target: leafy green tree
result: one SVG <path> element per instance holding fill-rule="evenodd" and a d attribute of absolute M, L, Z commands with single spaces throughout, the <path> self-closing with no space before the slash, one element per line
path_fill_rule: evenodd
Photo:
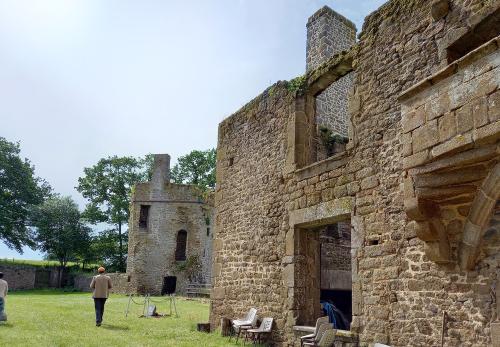
<path fill-rule="evenodd" d="M 38 249 L 47 253 L 50 258 L 56 259 L 60 262 L 59 273 L 59 286 L 61 286 L 62 274 L 67 265 L 68 261 L 75 260 L 77 255 L 90 246 L 91 234 L 92 230 L 81 222 L 81 216 L 77 204 L 69 197 L 53 196 L 40 205 L 35 207 L 32 212 L 32 220 L 35 231 L 35 241 Z"/>
<path fill-rule="evenodd" d="M 178 163 L 172 168 L 171 173 L 172 181 L 176 183 L 193 184 L 197 186 L 204 191 L 215 188 L 216 178 L 215 172 L 216 170 L 216 149 L 210 149 L 204 151 L 194 150 L 184 156 L 178 157 Z"/>
<path fill-rule="evenodd" d="M 4 241 L 7 246 L 21 253 L 23 245 L 34 247 L 33 236 L 29 224 L 29 213 L 32 206 L 42 203 L 46 197 L 50 195 L 51 189 L 47 182 L 35 176 L 33 167 L 28 159 L 22 159 L 20 156 L 20 148 L 19 143 L 12 143 L 0 136 L 0 239 Z"/>
<path fill-rule="evenodd" d="M 147 179 L 147 171 L 144 160 L 131 157 L 121 157 L 114 156 L 101 159 L 97 164 L 89 168 L 84 168 L 84 176 L 78 179 L 78 185 L 76 189 L 89 201 L 83 214 L 86 219 L 92 223 L 98 223 L 102 222 L 115 225 L 118 233 L 118 243 L 119 271 L 125 271 L 125 236 L 121 226 L 127 223 L 129 216 L 130 195 L 133 185 Z"/>
<path fill-rule="evenodd" d="M 97 262 L 104 265 L 107 270 L 114 271 L 120 271 L 122 265 L 121 263 L 121 259 L 119 256 L 119 248 L 120 242 L 119 238 L 117 234 L 114 230 L 105 230 L 95 237 L 93 238 L 91 246 L 91 251 L 94 255 Z M 125 249 L 127 248 L 128 236 L 127 232 L 124 232 L 122 236 L 123 245 Z"/>

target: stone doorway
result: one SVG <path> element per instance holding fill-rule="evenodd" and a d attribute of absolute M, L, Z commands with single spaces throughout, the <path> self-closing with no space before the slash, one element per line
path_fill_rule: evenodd
<path fill-rule="evenodd" d="M 351 255 L 351 226 L 349 220 L 307 228 L 298 228 L 296 232 L 297 242 L 297 254 L 295 266 L 295 288 L 299 302 L 298 309 L 297 324 L 304 325 L 314 325 L 316 319 L 324 314 L 323 307 L 328 305 L 335 317 L 339 328 L 349 330 L 352 319 L 352 278 Z"/>

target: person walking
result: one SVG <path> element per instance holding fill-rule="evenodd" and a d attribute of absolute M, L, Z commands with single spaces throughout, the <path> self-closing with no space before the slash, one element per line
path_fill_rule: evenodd
<path fill-rule="evenodd" d="M 4 273 L 0 272 L 0 321 L 7 321 L 7 317 L 5 313 L 5 298 L 7 294 L 8 290 L 8 285 L 7 281 L 3 280 Z"/>
<path fill-rule="evenodd" d="M 96 322 L 96 326 L 101 326 L 103 318 L 104 310 L 105 303 L 109 295 L 109 291 L 112 287 L 111 280 L 109 276 L 105 275 L 105 271 L 104 267 L 99 267 L 98 271 L 98 275 L 94 276 L 91 282 L 90 287 L 93 291 L 93 297 L 95 306 Z"/>

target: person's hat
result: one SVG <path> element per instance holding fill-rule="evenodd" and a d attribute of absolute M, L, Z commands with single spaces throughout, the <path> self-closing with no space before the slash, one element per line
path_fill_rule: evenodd
<path fill-rule="evenodd" d="M 105 268 L 103 267 L 99 267 L 98 270 L 99 273 L 104 273 L 105 272 Z"/>

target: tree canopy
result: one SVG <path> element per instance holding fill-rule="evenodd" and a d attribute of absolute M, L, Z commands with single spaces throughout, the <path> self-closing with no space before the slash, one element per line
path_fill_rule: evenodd
<path fill-rule="evenodd" d="M 42 203 L 46 197 L 50 195 L 51 189 L 47 182 L 35 176 L 33 167 L 28 159 L 22 159 L 20 156 L 20 148 L 19 143 L 13 143 L 8 141 L 4 138 L 0 136 L 0 239 L 4 241 L 7 246 L 21 252 L 24 245 L 34 247 L 32 230 L 29 227 L 30 211 L 32 206 Z"/>
<path fill-rule="evenodd" d="M 203 190 L 215 189 L 216 179 L 216 149 L 210 149 L 205 151 L 193 150 L 188 154 L 178 158 L 178 163 L 171 169 L 171 178 L 174 183 L 195 184 Z"/>
<path fill-rule="evenodd" d="M 90 246 L 91 234 L 92 230 L 81 222 L 81 216 L 77 204 L 69 197 L 54 196 L 34 208 L 32 214 L 32 221 L 35 228 L 35 240 L 37 248 L 42 251 L 47 253 L 50 258 L 54 258 L 58 260 L 62 268 L 66 267 L 68 261 L 75 260 L 77 256 Z"/>
<path fill-rule="evenodd" d="M 101 159 L 96 165 L 88 168 L 84 168 L 84 176 L 79 178 L 77 189 L 88 201 L 88 203 L 83 214 L 85 219 L 92 223 L 104 222 L 116 226 L 118 234 L 118 254 L 120 266 L 119 271 L 125 271 L 125 250 L 124 248 L 125 236 L 122 230 L 122 225 L 127 223 L 129 216 L 130 195 L 133 185 L 147 179 L 149 169 L 146 160 L 132 157 L 123 157 L 113 156 Z"/>

